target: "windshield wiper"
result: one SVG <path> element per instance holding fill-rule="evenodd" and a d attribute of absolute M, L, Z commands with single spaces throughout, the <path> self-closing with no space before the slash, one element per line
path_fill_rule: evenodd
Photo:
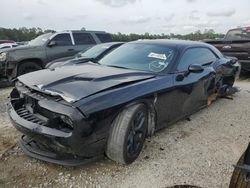
<path fill-rule="evenodd" d="M 108 67 L 112 67 L 124 69 L 129 69 L 129 68 L 115 65 L 107 65 Z"/>
<path fill-rule="evenodd" d="M 98 60 L 94 59 L 90 59 L 90 61 L 96 64 L 97 64 L 101 65 Z"/>

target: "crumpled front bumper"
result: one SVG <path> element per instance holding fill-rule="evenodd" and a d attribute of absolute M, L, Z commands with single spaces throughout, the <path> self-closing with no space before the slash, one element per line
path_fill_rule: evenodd
<path fill-rule="evenodd" d="M 46 99 L 38 102 L 39 108 L 45 109 L 56 117 L 59 114 L 66 115 L 73 119 L 74 129 L 70 131 L 61 130 L 55 127 L 51 127 L 38 119 L 35 118 L 32 113 L 28 114 L 27 109 L 25 112 L 23 101 L 24 99 L 11 96 L 11 100 L 7 106 L 7 110 L 12 123 L 16 128 L 18 130 L 24 134 L 20 140 L 19 144 L 23 151 L 28 155 L 35 158 L 49 162 L 69 166 L 75 166 L 87 163 L 98 159 L 103 156 L 105 143 L 106 143 L 105 139 L 101 139 L 90 130 L 90 126 L 81 113 L 77 109 Z M 22 109 L 20 106 L 21 102 Z"/>
<path fill-rule="evenodd" d="M 20 140 L 19 143 L 20 148 L 22 149 L 25 154 L 34 158 L 52 163 L 61 165 L 66 166 L 77 166 L 86 164 L 97 160 L 101 158 L 102 157 L 101 155 L 93 157 L 83 157 L 74 155 L 66 154 L 60 154 L 56 152 L 52 149 L 48 147 L 48 146 L 38 142 L 35 140 L 27 136 L 23 135 Z"/>

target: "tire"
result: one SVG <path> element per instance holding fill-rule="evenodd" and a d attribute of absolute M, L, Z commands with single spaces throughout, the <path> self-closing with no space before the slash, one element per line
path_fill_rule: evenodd
<path fill-rule="evenodd" d="M 112 160 L 122 164 L 129 164 L 136 160 L 142 150 L 146 135 L 147 131 L 148 121 L 148 112 L 147 107 L 143 104 L 137 104 L 123 110 L 115 119 L 111 127 L 110 134 L 108 139 L 106 151 L 106 155 Z"/>
<path fill-rule="evenodd" d="M 246 181 L 245 175 L 243 171 L 237 168 L 235 168 L 232 175 L 230 183 L 229 188 L 250 188 L 250 182 L 248 181 Z M 237 164 L 238 165 L 242 165 L 244 163 L 244 159 L 245 153 L 244 153 L 239 160 Z"/>
<path fill-rule="evenodd" d="M 22 64 L 18 66 L 17 72 L 17 76 L 20 76 L 27 73 L 32 72 L 39 70 L 43 69 L 42 68 L 41 66 L 34 62 L 26 62 L 22 63 Z"/>

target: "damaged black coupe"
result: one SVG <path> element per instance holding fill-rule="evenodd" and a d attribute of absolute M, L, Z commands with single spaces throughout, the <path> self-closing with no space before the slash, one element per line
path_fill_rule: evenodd
<path fill-rule="evenodd" d="M 68 66 L 57 68 L 51 70 L 47 69 L 27 74 L 19 77 L 11 94 L 8 106 L 8 112 L 14 126 L 23 133 L 20 143 L 21 148 L 26 154 L 39 159 L 63 165 L 79 165 L 95 160 L 105 155 L 111 159 L 120 163 L 127 164 L 132 163 L 138 156 L 142 149 L 145 137 L 152 135 L 155 131 L 159 130 L 207 106 L 211 102 L 211 98 L 228 95 L 240 70 L 240 66 L 235 58 L 225 57 L 213 46 L 200 42 L 165 40 L 142 40 L 127 43 L 114 50 L 98 62 L 90 62 L 73 66 Z"/>

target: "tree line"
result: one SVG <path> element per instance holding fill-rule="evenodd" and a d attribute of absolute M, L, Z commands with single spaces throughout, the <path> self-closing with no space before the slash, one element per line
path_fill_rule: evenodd
<path fill-rule="evenodd" d="M 143 34 L 133 34 L 135 33 L 127 34 L 123 34 L 119 32 L 116 34 L 112 34 L 114 41 L 124 41 L 126 42 L 141 39 L 174 39 L 193 40 L 197 40 L 195 41 L 206 39 L 210 39 L 223 38 L 225 34 L 217 33 L 214 30 L 210 29 L 208 30 L 206 29 L 203 31 L 198 30 L 198 31 L 187 34 L 176 34 L 172 33 L 168 34 L 161 33 L 163 34 L 151 34 L 147 33 Z M 54 32 L 55 31 L 49 29 L 47 30 L 43 30 L 40 28 L 30 28 L 23 27 L 16 29 L 17 28 L 12 29 L 8 28 L 0 28 L 0 40 L 13 40 L 18 42 L 23 41 L 29 41 L 33 39 L 42 34 L 50 32 Z"/>

